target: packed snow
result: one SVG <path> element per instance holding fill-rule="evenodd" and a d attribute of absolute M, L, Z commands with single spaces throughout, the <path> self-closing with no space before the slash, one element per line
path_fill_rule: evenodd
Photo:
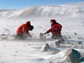
<path fill-rule="evenodd" d="M 82 57 L 84 57 L 84 50 L 83 52 L 84 46 L 84 28 L 84 2 L 80 2 L 80 3 L 69 4 L 53 6 L 36 6 L 22 9 L 18 10 L 0 10 L 0 41 L 0 63 L 68 63 L 68 61 L 65 55 L 67 49 L 71 48 L 75 49 L 80 52 Z M 63 28 L 62 29 L 62 36 L 66 39 L 65 44 L 61 44 L 61 46 L 60 48 L 55 46 L 55 40 L 48 41 L 50 40 L 44 41 L 40 41 L 39 39 L 39 35 L 40 33 L 44 33 L 51 27 L 50 20 L 51 19 L 56 19 L 57 22 L 61 24 Z M 34 30 L 30 32 L 32 36 L 32 38 L 31 40 L 27 40 L 21 41 L 13 40 L 14 36 L 16 35 L 16 31 L 18 27 L 22 24 L 26 23 L 26 21 L 31 21 L 31 23 L 34 27 Z M 45 52 L 45 51 L 42 50 L 43 45 L 45 45 L 47 43 L 53 47 L 53 49 L 57 50 L 61 50 L 58 52 L 50 50 Z M 51 36 L 51 33 L 50 33 L 46 35 L 45 35 L 48 40 Z M 83 43 L 79 45 L 78 46 L 77 42 L 80 41 Z M 33 40 L 36 39 L 38 40 Z M 84 63 L 83 61 L 82 63 Z"/>

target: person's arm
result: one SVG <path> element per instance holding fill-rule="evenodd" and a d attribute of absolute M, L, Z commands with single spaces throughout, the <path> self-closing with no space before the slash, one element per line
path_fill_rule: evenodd
<path fill-rule="evenodd" d="M 49 33 L 53 30 L 50 28 L 49 30 L 44 33 L 45 34 Z"/>

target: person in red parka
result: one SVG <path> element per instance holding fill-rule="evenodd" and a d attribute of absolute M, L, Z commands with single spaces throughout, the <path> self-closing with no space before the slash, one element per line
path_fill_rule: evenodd
<path fill-rule="evenodd" d="M 34 27 L 30 24 L 30 21 L 28 21 L 24 24 L 20 25 L 16 31 L 17 35 L 16 34 L 16 38 L 22 39 L 26 39 L 28 37 L 32 37 L 29 32 L 30 31 L 32 31 Z"/>
<path fill-rule="evenodd" d="M 55 19 L 51 19 L 50 21 L 51 25 L 51 28 L 49 30 L 44 33 L 44 35 L 48 33 L 52 32 L 52 37 L 50 38 L 55 39 L 62 38 L 61 32 L 62 26 L 61 24 L 57 23 Z"/>

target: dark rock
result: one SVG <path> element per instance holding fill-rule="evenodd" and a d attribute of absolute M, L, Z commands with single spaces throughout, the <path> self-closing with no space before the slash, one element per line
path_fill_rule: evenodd
<path fill-rule="evenodd" d="M 80 63 L 80 59 L 81 57 L 80 53 L 76 50 L 72 49 L 68 49 L 66 53 L 65 54 L 70 61 L 70 63 Z"/>
<path fill-rule="evenodd" d="M 49 44 L 45 44 L 43 48 L 43 51 L 48 51 L 50 47 L 49 48 Z"/>
<path fill-rule="evenodd" d="M 80 41 L 76 43 L 79 45 L 83 43 Z"/>
<path fill-rule="evenodd" d="M 84 61 L 84 57 L 82 57 L 81 59 L 80 57 L 80 62 L 83 62 Z"/>
<path fill-rule="evenodd" d="M 77 35 L 77 33 L 74 33 L 74 35 Z"/>

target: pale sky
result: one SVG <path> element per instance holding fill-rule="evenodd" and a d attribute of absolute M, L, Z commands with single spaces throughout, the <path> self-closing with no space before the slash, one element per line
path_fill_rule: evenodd
<path fill-rule="evenodd" d="M 18 9 L 30 7 L 35 6 L 48 5 L 59 5 L 73 3 L 84 2 L 84 0 L 0 0 L 0 9 Z"/>

